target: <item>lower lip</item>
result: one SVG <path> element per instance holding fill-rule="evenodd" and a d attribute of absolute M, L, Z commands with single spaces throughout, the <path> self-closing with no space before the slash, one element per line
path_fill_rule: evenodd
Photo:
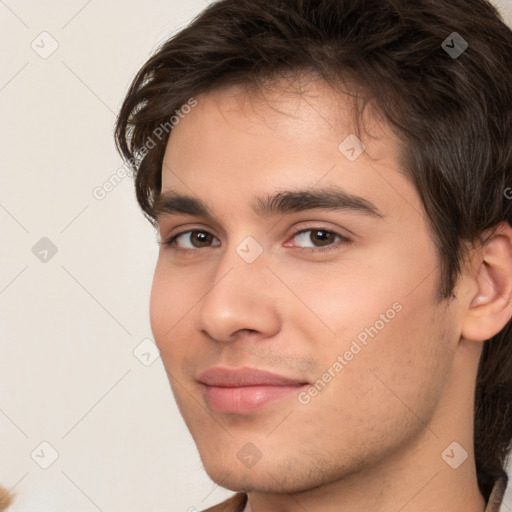
<path fill-rule="evenodd" d="M 272 402 L 298 392 L 306 386 L 276 386 L 266 385 L 239 387 L 222 387 L 202 385 L 206 402 L 210 409 L 220 412 L 230 414 L 240 414 L 249 413 L 257 410 Z"/>

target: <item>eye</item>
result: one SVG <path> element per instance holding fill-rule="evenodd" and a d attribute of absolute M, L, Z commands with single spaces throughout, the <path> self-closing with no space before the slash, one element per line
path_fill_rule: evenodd
<path fill-rule="evenodd" d="M 339 242 L 349 242 L 349 239 L 333 231 L 320 228 L 313 228 L 311 229 L 304 229 L 296 232 L 292 239 L 291 238 L 292 245 L 303 249 L 322 250 L 321 247 L 326 247 L 325 251 L 335 244 L 338 245 Z"/>
<path fill-rule="evenodd" d="M 177 234 L 164 243 L 167 245 L 174 245 L 181 249 L 189 250 L 198 249 L 210 246 L 217 246 L 221 243 L 214 236 L 207 232 L 202 230 L 191 230 Z"/>
<path fill-rule="evenodd" d="M 285 244 L 286 247 L 293 247 L 297 249 L 311 252 L 335 249 L 341 244 L 351 242 L 348 238 L 334 231 L 317 227 L 317 228 L 302 229 L 296 231 L 290 241 Z M 206 230 L 194 229 L 179 233 L 160 243 L 164 245 L 173 247 L 177 251 L 187 251 L 191 252 L 204 248 L 220 246 L 220 241 Z"/>

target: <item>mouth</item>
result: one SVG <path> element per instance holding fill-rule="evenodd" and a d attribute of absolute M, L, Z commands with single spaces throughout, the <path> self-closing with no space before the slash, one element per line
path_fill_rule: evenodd
<path fill-rule="evenodd" d="M 197 380 L 201 386 L 204 398 L 207 405 L 211 410 L 227 414 L 246 414 L 256 411 L 273 402 L 299 392 L 310 384 L 303 380 L 290 378 L 261 370 L 246 367 L 234 369 L 215 367 L 200 374 Z"/>

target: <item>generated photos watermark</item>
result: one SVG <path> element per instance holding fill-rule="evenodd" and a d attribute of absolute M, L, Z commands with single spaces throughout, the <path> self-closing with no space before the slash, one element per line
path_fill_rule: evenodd
<path fill-rule="evenodd" d="M 299 393 L 298 400 L 302 405 L 306 405 L 310 403 L 312 399 L 325 389 L 330 382 L 368 345 L 369 339 L 373 339 L 402 311 L 403 307 L 399 302 L 395 302 L 392 307 L 387 309 L 385 313 L 380 314 L 379 319 L 375 321 L 373 325 L 364 329 L 352 340 L 349 348 L 342 355 L 338 355 L 336 359 L 330 367 L 307 390 Z"/>
<path fill-rule="evenodd" d="M 153 130 L 152 136 L 148 136 L 145 143 L 137 153 L 136 158 L 132 158 L 128 160 L 119 168 L 102 184 L 93 188 L 92 195 L 96 200 L 101 201 L 111 192 L 128 176 L 132 177 L 132 170 L 136 165 L 137 161 L 142 160 L 158 143 L 154 140 L 162 141 L 170 132 L 175 126 L 179 124 L 180 120 L 185 118 L 198 103 L 196 99 L 192 97 L 170 117 L 168 121 L 160 123 L 158 127 Z"/>

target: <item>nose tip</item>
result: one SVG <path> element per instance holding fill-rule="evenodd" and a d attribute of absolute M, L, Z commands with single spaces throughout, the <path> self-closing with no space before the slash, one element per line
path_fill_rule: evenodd
<path fill-rule="evenodd" d="M 279 315 L 272 294 L 270 282 L 272 277 L 264 265 L 255 266 L 242 262 L 235 265 L 218 280 L 201 302 L 198 314 L 198 329 L 207 334 L 212 340 L 230 342 L 242 337 L 249 338 L 271 336 L 279 331 L 280 327 Z"/>

